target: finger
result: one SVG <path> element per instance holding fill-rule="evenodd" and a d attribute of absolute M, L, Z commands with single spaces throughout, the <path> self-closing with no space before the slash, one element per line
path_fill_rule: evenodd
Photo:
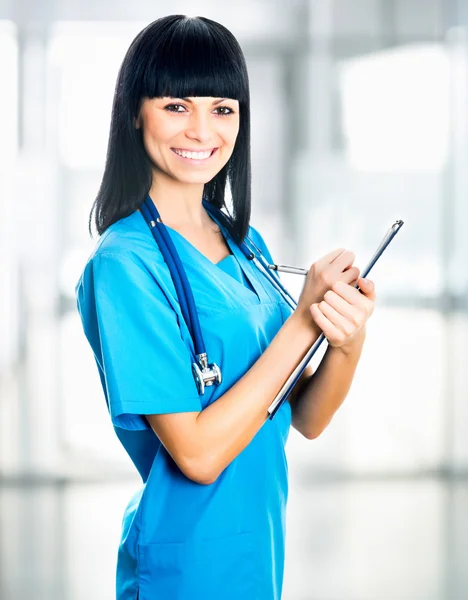
<path fill-rule="evenodd" d="M 340 255 L 338 255 L 334 261 L 332 261 L 333 266 L 340 271 L 344 271 L 352 267 L 355 259 L 355 255 L 352 251 L 348 250 L 344 250 Z"/>
<path fill-rule="evenodd" d="M 336 258 L 342 254 L 345 250 L 344 248 L 338 248 L 329 253 L 318 260 L 317 263 L 321 265 L 327 264 L 327 265 L 332 263 Z"/>
<path fill-rule="evenodd" d="M 345 299 L 332 290 L 328 290 L 324 296 L 323 301 L 331 307 L 341 315 L 345 319 L 354 322 L 358 320 L 360 315 L 358 310 L 351 304 Z M 322 305 L 320 304 L 320 308 L 322 309 Z"/>
<path fill-rule="evenodd" d="M 365 282 L 363 283 L 362 294 L 358 289 L 347 284 L 341 281 L 336 281 L 332 286 L 333 291 L 353 305 L 362 305 L 364 300 L 364 305 L 366 305 L 374 300 L 375 296 L 375 292 L 368 290 Z M 360 282 L 364 282 L 361 277 L 358 282 L 360 288 Z"/>
<path fill-rule="evenodd" d="M 358 280 L 358 285 L 360 289 L 364 294 L 366 297 L 373 301 L 374 301 L 376 297 L 375 290 L 375 285 L 373 281 L 369 279 L 365 279 L 361 277 Z"/>
<path fill-rule="evenodd" d="M 325 336 L 328 340 L 334 339 L 341 334 L 337 329 L 330 321 L 322 312 L 317 304 L 312 304 L 310 307 L 310 311 L 313 318 L 315 322 L 322 331 Z"/>
<path fill-rule="evenodd" d="M 356 327 L 354 323 L 349 321 L 346 317 L 339 313 L 335 308 L 331 306 L 328 302 L 323 301 L 319 303 L 318 307 L 323 314 L 331 323 L 333 325 L 343 333 L 346 335 L 351 335 L 355 331 Z"/>
<path fill-rule="evenodd" d="M 360 275 L 360 271 L 359 268 L 354 266 L 344 271 L 341 277 L 340 278 L 341 281 L 343 281 L 349 285 L 354 285 L 356 284 L 358 280 Z"/>

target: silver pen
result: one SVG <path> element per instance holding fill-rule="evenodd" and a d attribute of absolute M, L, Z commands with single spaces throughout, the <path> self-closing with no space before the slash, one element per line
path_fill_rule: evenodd
<path fill-rule="evenodd" d="M 301 268 L 292 266 L 269 264 L 268 267 L 269 269 L 287 273 L 303 275 L 307 275 L 308 271 L 308 270 Z"/>
<path fill-rule="evenodd" d="M 385 236 L 374 255 L 371 259 L 361 275 L 361 277 L 365 278 L 377 260 L 403 224 L 403 220 L 397 220 L 387 232 Z M 294 274 L 307 275 L 308 270 L 302 268 L 291 266 L 271 264 L 267 266 L 272 270 Z"/>

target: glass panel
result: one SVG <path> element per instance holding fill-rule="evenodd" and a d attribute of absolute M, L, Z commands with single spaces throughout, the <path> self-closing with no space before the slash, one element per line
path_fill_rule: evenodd
<path fill-rule="evenodd" d="M 17 362 L 20 348 L 20 320 L 22 308 L 19 290 L 19 276 L 17 268 L 17 237 L 15 233 L 14 170 L 18 149 L 18 79 L 17 75 L 18 63 L 17 34 L 16 28 L 12 22 L 0 19 L 0 80 L 1 84 L 0 105 L 0 331 L 0 470 L 9 471 L 18 459 L 18 434 L 20 415 L 18 396 L 18 383 L 14 375 L 14 366 Z"/>
<path fill-rule="evenodd" d="M 425 45 L 372 53 L 366 56 L 330 64 L 336 74 L 329 87 L 339 94 L 342 114 L 344 148 L 335 150 L 332 155 L 301 153 L 295 166 L 299 183 L 298 199 L 303 217 L 300 222 L 303 260 L 326 253 L 328 248 L 343 246 L 352 248 L 357 254 L 357 264 L 362 268 L 373 253 L 388 228 L 398 219 L 404 219 L 405 225 L 374 271 L 381 293 L 392 297 L 398 294 L 424 296 L 439 295 L 442 283 L 443 222 L 441 213 L 449 130 L 449 66 L 445 51 L 437 45 Z M 320 125 L 316 117 L 311 121 L 326 131 L 327 123 Z M 320 134 L 311 130 L 312 141 Z M 332 114 L 328 119 L 340 119 L 340 115 Z M 328 97 L 334 97 L 331 89 Z"/>
<path fill-rule="evenodd" d="M 94 358 L 84 335 L 75 306 L 74 288 L 85 262 L 97 240 L 89 237 L 87 228 L 89 213 L 100 183 L 106 154 L 113 95 L 119 66 L 132 39 L 143 26 L 137 22 L 123 23 L 76 23 L 58 23 L 54 28 L 49 47 L 49 63 L 54 76 L 54 87 L 58 90 L 56 111 L 58 122 L 58 151 L 61 173 L 59 195 L 68 200 L 62 207 L 62 227 L 64 244 L 60 264 L 60 288 L 66 311 L 59 324 L 60 364 L 60 396 L 62 400 L 63 440 L 66 447 L 80 454 L 128 462 L 127 455 L 115 436 L 108 414 Z"/>
<path fill-rule="evenodd" d="M 16 296 L 17 284 L 13 267 L 15 242 L 13 231 L 13 169 L 17 155 L 18 147 L 18 132 L 17 60 L 17 50 L 16 29 L 11 21 L 0 21 L 0 80 L 2 84 L 2 92 L 0 96 L 0 250 L 0 288 L 2 292 L 0 296 L 0 330 L 2 334 L 2 342 L 0 346 L 0 371 L 12 364 L 17 350 L 17 312 L 18 300 Z"/>
<path fill-rule="evenodd" d="M 63 438 L 69 449 L 78 450 L 90 456 L 99 455 L 104 458 L 119 459 L 127 459 L 126 453 L 115 435 L 108 413 L 105 399 L 102 389 L 96 364 L 89 345 L 83 334 L 81 323 L 74 313 L 69 313 L 62 318 L 60 323 L 61 369 L 62 393 L 64 430 L 62 430 Z"/>
<path fill-rule="evenodd" d="M 403 46 L 338 61 L 326 52 L 310 54 L 309 151 L 301 152 L 294 164 L 300 219 L 296 224 L 300 232 L 300 265 L 305 267 L 334 248 L 345 247 L 356 251 L 356 264 L 363 268 L 390 225 L 400 217 L 406 223 L 370 275 L 377 285 L 377 307 L 368 327 L 366 345 L 350 393 L 324 435 L 314 441 L 314 462 L 312 466 L 302 440 L 293 436 L 291 443 L 292 461 L 299 460 L 305 471 L 333 469 L 372 473 L 434 469 L 449 464 L 466 465 L 468 449 L 462 430 L 467 422 L 463 399 L 468 389 L 463 365 L 468 355 L 462 331 L 466 330 L 467 315 L 442 312 L 452 302 L 466 307 L 466 269 L 461 268 L 466 244 L 466 177 L 463 158 L 467 156 L 466 117 L 463 108 L 466 97 L 466 59 L 460 49 L 455 60 L 452 48 L 427 43 Z M 332 120 L 342 124 L 342 145 L 332 144 Z M 290 289 L 298 294 L 303 281 L 284 275 Z M 447 279 L 448 260 L 453 261 L 451 279 Z M 331 101 L 338 94 L 339 102 Z"/>
<path fill-rule="evenodd" d="M 132 39 L 141 28 L 138 23 L 133 22 L 126 24 L 92 23 L 77 23 L 58 23 L 54 28 L 49 50 L 50 61 L 58 73 L 58 104 L 59 150 L 62 163 L 69 168 L 103 168 L 106 153 L 113 95 L 119 66 Z"/>

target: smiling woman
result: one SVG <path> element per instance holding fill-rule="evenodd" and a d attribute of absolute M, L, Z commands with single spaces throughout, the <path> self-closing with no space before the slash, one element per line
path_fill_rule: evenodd
<path fill-rule="evenodd" d="M 144 99 L 135 126 L 143 130 L 143 143 L 158 175 L 154 178 L 160 186 L 165 176 L 175 178 L 186 183 L 205 183 L 207 176 L 210 180 L 223 168 L 232 155 L 239 130 L 239 104 L 238 100 L 223 98 L 219 99 L 194 97 L 181 99 L 179 103 L 167 103 L 169 98 Z M 199 174 L 194 169 L 184 170 L 185 165 L 209 169 L 208 176 L 206 169 Z M 149 193 L 153 199 L 158 193 L 153 188 Z M 221 108 L 225 111 L 220 113 Z"/>
<path fill-rule="evenodd" d="M 100 188 L 90 215 L 89 230 L 93 219 L 97 230 L 100 235 L 113 223 L 137 210 L 148 192 L 153 199 L 156 192 L 153 186 L 157 179 L 169 193 L 159 195 L 172 198 L 170 205 L 174 205 L 178 187 L 170 184 L 176 178 L 193 185 L 191 193 L 201 194 L 218 208 L 225 208 L 225 187 L 229 179 L 232 201 L 233 234 L 237 240 L 243 239 L 249 227 L 251 199 L 250 152 L 250 97 L 248 75 L 244 56 L 238 42 L 224 26 L 204 17 L 189 18 L 182 15 L 172 15 L 154 22 L 139 33 L 130 46 L 119 71 L 116 85 L 105 171 Z M 172 149 L 196 152 L 216 149 L 206 162 L 199 163 L 200 157 L 180 158 Z M 167 211 L 162 206 L 161 215 L 167 218 Z"/>
<path fill-rule="evenodd" d="M 85 333 L 92 348 L 114 429 L 142 478 L 143 487 L 130 502 L 125 513 L 117 567 L 117 600 L 219 600 L 281 599 L 285 553 L 285 514 L 288 491 L 288 473 L 285 447 L 291 424 L 306 438 L 317 437 L 342 400 L 359 353 L 348 348 L 328 357 L 325 386 L 323 373 L 316 391 L 319 402 L 306 393 L 310 371 L 300 381 L 301 403 L 295 389 L 271 421 L 267 408 L 320 333 L 309 309 L 337 279 L 350 284 L 357 276 L 353 255 L 340 249 L 325 257 L 309 270 L 297 308 L 281 293 L 278 278 L 252 260 L 254 247 L 270 264 L 275 263 L 260 233 L 250 225 L 250 121 L 248 77 L 243 53 L 228 29 L 206 18 L 174 15 L 157 20 L 142 31 L 131 44 L 120 70 L 115 92 L 106 167 L 94 208 L 99 239 L 76 286 L 77 302 Z M 346 344 L 363 325 L 362 299 L 356 289 L 349 302 L 331 296 L 337 309 L 326 313 L 339 329 L 344 323 L 348 334 L 336 336 L 335 346 Z M 230 182 L 234 215 L 230 216 L 225 200 L 226 181 Z M 353 321 L 333 318 L 342 308 Z"/>

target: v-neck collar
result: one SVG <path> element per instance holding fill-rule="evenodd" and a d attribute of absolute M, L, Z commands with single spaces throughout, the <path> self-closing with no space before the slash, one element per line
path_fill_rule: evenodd
<path fill-rule="evenodd" d="M 248 295 L 252 295 L 256 300 L 256 305 L 269 300 L 269 298 L 264 288 L 258 279 L 256 270 L 237 245 L 230 234 L 217 218 L 210 214 L 210 218 L 218 225 L 227 244 L 230 249 L 232 254 L 225 257 L 220 260 L 225 260 L 231 255 L 237 262 L 252 288 L 248 288 L 219 266 L 220 261 L 214 263 L 179 232 L 164 223 L 164 225 L 173 239 L 197 257 L 199 261 L 205 265 L 204 271 L 215 270 L 218 277 L 224 278 L 228 278 L 243 289 Z M 149 234 L 153 237 L 143 216 L 140 211 L 136 211 L 147 229 Z M 180 260 L 184 263 L 184 257 L 180 255 Z"/>
<path fill-rule="evenodd" d="M 231 253 L 215 263 L 204 254 L 189 241 L 186 237 L 176 230 L 168 225 L 163 224 L 174 238 L 174 234 L 179 239 L 183 240 L 183 243 L 187 244 L 194 252 L 201 256 L 203 260 L 207 261 L 212 267 L 217 267 L 222 260 L 224 260 L 233 254 L 232 248 L 228 243 L 225 231 L 220 227 L 223 237 L 231 252 Z M 215 222 L 219 225 L 217 221 Z"/>

